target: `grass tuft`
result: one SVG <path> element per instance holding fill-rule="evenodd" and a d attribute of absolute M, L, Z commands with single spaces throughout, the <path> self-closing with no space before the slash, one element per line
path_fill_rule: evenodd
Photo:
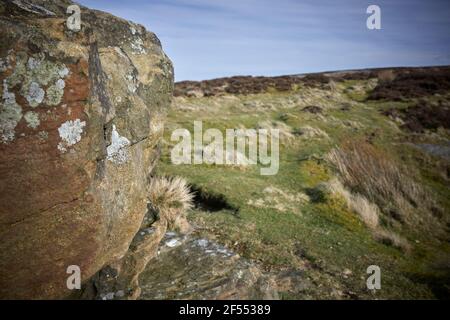
<path fill-rule="evenodd" d="M 336 167 L 345 185 L 351 190 L 364 196 L 369 200 L 377 204 L 383 212 L 392 216 L 392 212 L 396 212 L 396 215 L 401 218 L 401 221 L 407 221 L 409 212 L 418 206 L 427 203 L 427 196 L 422 188 L 417 184 L 410 177 L 403 173 L 393 160 L 388 157 L 388 155 L 367 142 L 358 140 L 350 140 L 345 142 L 339 147 L 335 148 L 327 155 L 327 159 Z"/>
<path fill-rule="evenodd" d="M 186 211 L 193 208 L 193 202 L 194 196 L 191 192 L 188 183 L 182 177 L 167 177 L 163 176 L 161 177 L 153 177 L 150 183 L 149 199 L 153 208 L 159 212 L 159 216 L 163 217 L 167 220 L 169 227 L 179 227 L 179 225 L 184 224 Z"/>

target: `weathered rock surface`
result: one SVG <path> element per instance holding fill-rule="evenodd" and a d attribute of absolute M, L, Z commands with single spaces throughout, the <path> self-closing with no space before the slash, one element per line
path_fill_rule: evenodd
<path fill-rule="evenodd" d="M 161 242 L 156 256 L 140 275 L 139 282 L 141 292 L 140 299 L 278 299 L 277 286 L 273 277 L 263 273 L 256 265 L 242 258 L 227 248 L 217 243 L 198 236 L 195 232 L 183 236 L 174 232 L 167 232 Z M 106 299 L 114 297 L 110 292 L 104 292 L 102 297 Z"/>
<path fill-rule="evenodd" d="M 169 222 L 165 214 L 167 212 L 161 212 L 149 209 L 146 214 L 139 230 L 135 235 L 131 243 L 127 252 L 122 259 L 113 262 L 104 267 L 86 283 L 79 298 L 84 299 L 100 299 L 104 300 L 119 299 L 136 299 L 141 295 L 141 290 L 138 278 L 147 265 L 147 263 L 155 257 L 161 241 L 166 233 Z"/>
<path fill-rule="evenodd" d="M 0 298 L 62 298 L 71 294 L 66 285 L 68 265 L 79 265 L 84 282 L 105 266 L 123 258 L 140 227 L 147 208 L 148 177 L 158 156 L 157 146 L 161 135 L 163 114 L 170 101 L 173 88 L 173 69 L 156 36 L 143 27 L 105 13 L 81 7 L 81 30 L 77 32 L 69 31 L 66 25 L 68 1 L 22 0 L 0 2 L 0 218 Z"/>

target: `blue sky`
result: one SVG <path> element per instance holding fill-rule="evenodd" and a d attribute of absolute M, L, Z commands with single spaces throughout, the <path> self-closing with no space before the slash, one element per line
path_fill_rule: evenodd
<path fill-rule="evenodd" d="M 346 0 L 117 0 L 78 0 L 80 4 L 107 12 L 141 24 L 158 35 L 165 51 L 174 63 L 176 80 L 198 80 L 237 75 L 279 75 L 373 67 L 440 65 L 450 64 L 450 0 L 388 0 L 384 1 Z M 371 3 L 381 7 L 381 30 L 367 30 L 366 25 L 366 9 Z"/>

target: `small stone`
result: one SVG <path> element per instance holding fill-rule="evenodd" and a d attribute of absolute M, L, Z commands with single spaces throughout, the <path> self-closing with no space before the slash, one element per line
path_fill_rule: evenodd
<path fill-rule="evenodd" d="M 348 276 L 352 275 L 352 271 L 350 269 L 346 268 L 345 270 L 344 268 L 343 274 L 344 276 Z"/>
<path fill-rule="evenodd" d="M 196 244 L 201 247 L 205 248 L 208 244 L 208 240 L 204 239 L 200 239 L 196 241 Z"/>
<path fill-rule="evenodd" d="M 180 241 L 177 239 L 172 239 L 168 241 L 165 244 L 169 247 L 174 247 L 180 244 Z"/>
<path fill-rule="evenodd" d="M 113 300 L 115 295 L 115 294 L 114 292 L 110 292 L 105 295 L 106 300 Z"/>
<path fill-rule="evenodd" d="M 121 298 L 122 296 L 123 298 L 125 294 L 123 290 L 120 290 L 116 292 L 115 295 L 115 296 Z"/>

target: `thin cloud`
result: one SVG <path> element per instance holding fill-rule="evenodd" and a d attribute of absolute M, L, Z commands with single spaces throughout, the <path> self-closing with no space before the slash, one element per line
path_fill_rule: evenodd
<path fill-rule="evenodd" d="M 450 19 L 450 3 L 446 0 L 429 1 L 415 0 L 390 0 L 376 1 L 382 12 L 382 30 L 371 31 L 366 28 L 366 8 L 372 1 L 350 0 L 345 1 L 325 0 L 281 0 L 277 1 L 267 0 L 158 0 L 154 1 L 134 0 L 123 1 L 115 0 L 102 1 L 80 0 L 81 4 L 108 12 L 142 24 L 157 34 L 175 66 L 177 81 L 190 79 L 195 80 L 240 74 L 255 75 L 274 75 L 367 67 L 435 65 L 442 61 L 446 63 L 450 50 Z"/>

